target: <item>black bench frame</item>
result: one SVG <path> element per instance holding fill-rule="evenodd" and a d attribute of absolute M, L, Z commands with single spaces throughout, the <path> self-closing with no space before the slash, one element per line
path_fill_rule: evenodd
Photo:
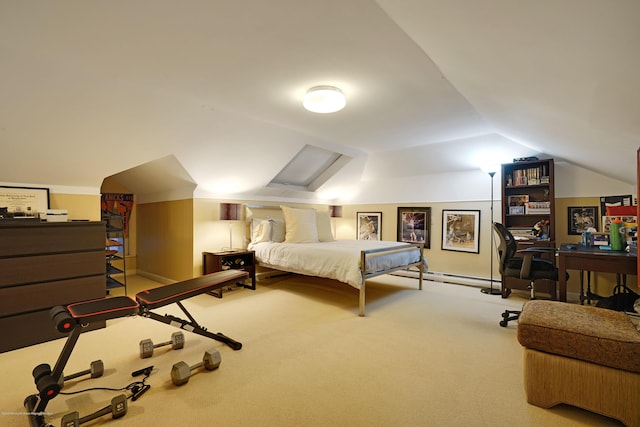
<path fill-rule="evenodd" d="M 47 425 L 43 416 L 48 402 L 57 396 L 61 389 L 59 380 L 83 329 L 95 322 L 136 315 L 148 318 L 222 342 L 235 350 L 241 350 L 242 344 L 220 333 L 212 333 L 197 323 L 181 302 L 185 299 L 225 287 L 247 278 L 250 274 L 241 270 L 225 270 L 180 282 L 143 291 L 138 293 L 135 301 L 127 296 L 113 297 L 71 304 L 65 307 L 59 306 L 51 308 L 50 315 L 57 330 L 69 335 L 52 371 L 48 365 L 40 365 L 34 369 L 33 376 L 39 393 L 25 397 L 24 405 L 28 412 L 29 422 L 32 427 L 43 427 Z M 150 310 L 168 305 L 175 302 L 190 320 L 186 320 L 166 314 L 162 316 Z"/>

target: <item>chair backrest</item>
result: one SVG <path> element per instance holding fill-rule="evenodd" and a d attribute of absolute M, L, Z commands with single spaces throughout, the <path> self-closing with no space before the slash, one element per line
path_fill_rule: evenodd
<path fill-rule="evenodd" d="M 499 268 L 501 275 L 504 275 L 505 266 L 507 261 L 515 255 L 517 248 L 516 242 L 512 235 L 504 225 L 495 221 L 492 225 L 494 230 L 499 237 L 498 248 L 497 248 L 500 261 Z"/>

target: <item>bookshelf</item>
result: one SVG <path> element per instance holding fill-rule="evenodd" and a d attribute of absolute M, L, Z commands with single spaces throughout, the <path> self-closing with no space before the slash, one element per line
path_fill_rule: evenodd
<path fill-rule="evenodd" d="M 518 249 L 534 246 L 555 247 L 555 207 L 554 184 L 554 159 L 537 159 L 503 164 L 501 169 L 502 205 L 502 222 L 512 234 L 518 243 Z M 502 297 L 507 298 L 512 289 L 527 290 L 529 285 L 528 281 L 510 278 L 502 278 Z M 555 282 L 549 281 L 537 281 L 536 286 L 536 292 L 548 293 L 552 299 L 556 299 L 556 289 Z"/>

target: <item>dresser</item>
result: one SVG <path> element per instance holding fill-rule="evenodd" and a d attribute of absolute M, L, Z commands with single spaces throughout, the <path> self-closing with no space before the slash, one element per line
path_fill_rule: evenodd
<path fill-rule="evenodd" d="M 65 336 L 56 331 L 47 313 L 51 307 L 97 298 L 104 298 L 106 294 L 105 267 L 105 226 L 103 222 L 87 221 L 50 223 L 28 220 L 0 220 L 0 327 L 4 337 L 0 342 L 0 353 L 59 338 Z M 104 323 L 92 325 L 92 329 L 104 327 Z"/>

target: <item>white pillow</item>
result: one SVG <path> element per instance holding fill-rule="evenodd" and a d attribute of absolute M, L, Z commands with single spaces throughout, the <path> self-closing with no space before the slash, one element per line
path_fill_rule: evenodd
<path fill-rule="evenodd" d="M 322 242 L 334 241 L 331 225 L 331 219 L 329 211 L 317 211 L 316 213 L 318 240 Z"/>
<path fill-rule="evenodd" d="M 252 223 L 251 242 L 254 243 L 267 242 L 271 240 L 271 227 L 268 219 L 252 219 Z"/>
<path fill-rule="evenodd" d="M 316 211 L 313 209 L 303 209 L 293 208 L 285 206 L 281 206 L 285 220 L 285 243 L 307 243 L 318 242 L 318 232 L 316 218 Z"/>
<path fill-rule="evenodd" d="M 280 219 L 266 218 L 267 219 L 257 218 L 252 219 L 251 232 L 251 243 L 270 242 L 283 242 L 285 239 L 285 227 L 284 220 Z"/>
<path fill-rule="evenodd" d="M 269 220 L 271 231 L 270 237 L 270 241 L 275 242 L 285 242 L 285 223 L 283 219 L 274 218 L 270 218 Z"/>

